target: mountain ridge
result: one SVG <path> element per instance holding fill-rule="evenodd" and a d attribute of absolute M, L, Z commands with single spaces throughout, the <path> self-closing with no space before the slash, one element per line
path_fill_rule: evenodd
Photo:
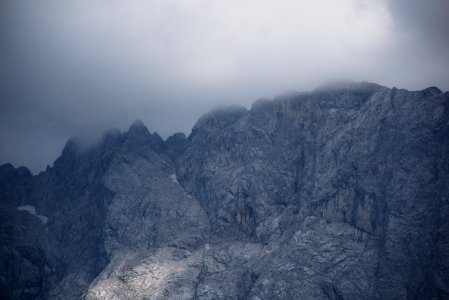
<path fill-rule="evenodd" d="M 11 165 L 0 165 L 0 204 L 2 208 L 0 227 L 4 244 L 0 250 L 2 264 L 1 297 L 8 299 L 56 299 L 63 296 L 68 299 L 222 299 L 293 299 L 302 298 L 325 299 L 395 299 L 399 298 L 442 299 L 449 295 L 449 222 L 448 183 L 449 165 L 449 95 L 434 87 L 414 92 L 367 83 L 345 83 L 342 87 L 320 88 L 312 92 L 284 94 L 271 100 L 256 101 L 251 108 L 224 108 L 210 112 L 199 119 L 188 137 L 179 132 L 164 140 L 138 120 L 132 124 L 127 132 L 110 131 L 94 146 L 78 151 L 76 138 L 69 140 L 52 168 L 33 176 L 23 168 L 13 169 Z M 33 205 L 37 214 L 48 218 L 46 225 L 29 212 L 15 209 L 23 205 Z"/>

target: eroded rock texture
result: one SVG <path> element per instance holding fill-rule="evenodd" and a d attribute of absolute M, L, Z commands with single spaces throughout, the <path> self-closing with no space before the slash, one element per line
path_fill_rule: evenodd
<path fill-rule="evenodd" d="M 210 112 L 198 121 L 188 139 L 182 134 L 176 134 L 165 141 L 138 121 L 124 134 L 115 129 L 107 133 L 98 145 L 85 147 L 75 139 L 70 140 L 52 167 L 34 177 L 24 168 L 15 169 L 10 165 L 0 166 L 1 242 L 0 298 L 11 299 L 449 299 L 449 94 L 434 88 L 413 92 L 366 83 L 322 87 L 314 92 L 283 95 L 271 100 L 257 100 L 250 109 L 234 107 Z"/>

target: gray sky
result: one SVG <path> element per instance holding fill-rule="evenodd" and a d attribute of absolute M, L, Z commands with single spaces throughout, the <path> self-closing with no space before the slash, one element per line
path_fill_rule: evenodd
<path fill-rule="evenodd" d="M 310 90 L 327 81 L 340 80 L 368 81 L 415 90 L 434 85 L 444 90 L 449 90 L 449 0 L 231 0 L 66 0 L 2 0 L 0 7 L 0 163 L 12 162 L 15 166 L 25 165 L 35 172 L 39 172 L 56 159 L 68 138 L 78 134 L 92 140 L 105 130 L 115 127 L 125 130 L 136 119 L 142 119 L 152 132 L 156 131 L 164 137 L 179 131 L 188 133 L 199 116 L 216 106 L 241 104 L 248 107 L 258 97 L 271 97 L 290 90 Z"/>

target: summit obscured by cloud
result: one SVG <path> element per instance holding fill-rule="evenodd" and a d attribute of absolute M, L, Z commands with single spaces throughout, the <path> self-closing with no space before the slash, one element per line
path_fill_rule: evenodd
<path fill-rule="evenodd" d="M 39 0 L 35 1 L 5 0 L 0 5 L 0 134 L 0 163 L 8 162 L 29 167 L 35 172 L 43 169 L 57 157 L 67 139 L 74 135 L 94 136 L 114 126 L 124 130 L 136 119 L 142 119 L 152 132 L 156 131 L 164 137 L 178 131 L 188 133 L 199 116 L 217 105 L 249 105 L 259 97 L 271 97 L 288 90 L 310 90 L 327 81 L 341 79 L 368 81 L 415 90 L 435 85 L 444 90 L 449 90 L 449 2 L 444 0 L 417 1 L 391 0 L 295 0 L 267 1 L 149 0 L 121 1 L 115 0 L 75 1 Z"/>

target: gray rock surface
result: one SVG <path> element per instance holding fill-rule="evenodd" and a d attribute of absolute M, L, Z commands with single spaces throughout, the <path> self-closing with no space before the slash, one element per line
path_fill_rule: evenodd
<path fill-rule="evenodd" d="M 0 166 L 1 299 L 363 299 L 449 299 L 449 95 L 434 87 L 414 92 L 367 83 L 346 83 L 320 88 L 310 93 L 292 93 L 256 101 L 250 109 L 235 107 L 211 111 L 198 121 L 188 139 L 182 134 L 176 134 L 165 141 L 156 133 L 151 134 L 142 122 L 136 121 L 126 133 L 113 129 L 96 145 L 85 147 L 76 139 L 71 139 L 52 167 L 34 177 L 24 168 L 15 169 L 10 165 Z"/>

